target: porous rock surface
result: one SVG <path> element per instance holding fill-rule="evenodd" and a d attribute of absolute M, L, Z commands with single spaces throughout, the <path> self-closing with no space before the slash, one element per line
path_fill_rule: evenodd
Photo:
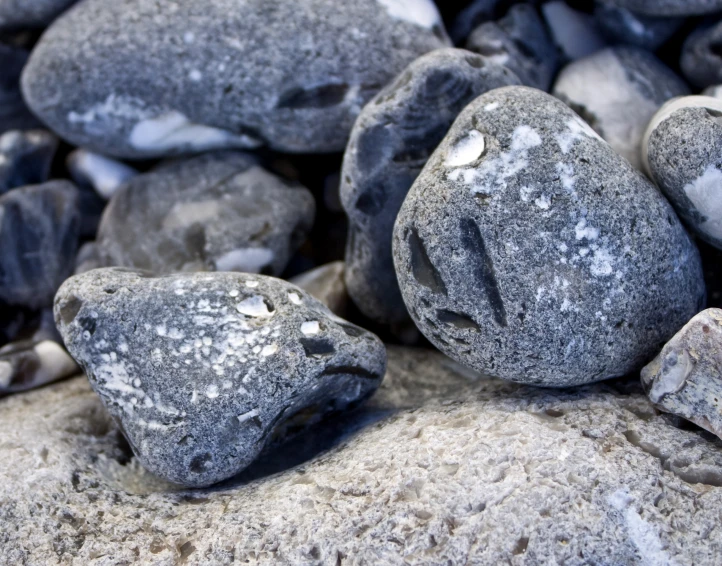
<path fill-rule="evenodd" d="M 391 347 L 387 376 L 377 394 L 354 414 L 294 438 L 272 451 L 243 475 L 212 489 L 180 490 L 145 473 L 120 440 L 120 433 L 83 377 L 0 401 L 0 508 L 2 557 L 10 564 L 92 564 L 153 563 L 161 566 L 241 563 L 276 564 L 558 564 L 675 564 L 681 566 L 714 566 L 722 550 L 718 516 L 722 498 L 722 445 L 706 433 L 677 428 L 657 413 L 641 391 L 621 395 L 621 384 L 596 385 L 574 390 L 544 390 L 478 378 L 437 353 Z"/>

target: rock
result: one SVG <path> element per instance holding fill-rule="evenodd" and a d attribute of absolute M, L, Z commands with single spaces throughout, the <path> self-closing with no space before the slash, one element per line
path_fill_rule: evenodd
<path fill-rule="evenodd" d="M 68 169 L 76 185 L 93 188 L 102 199 L 109 200 L 121 185 L 137 175 L 137 170 L 123 163 L 84 149 L 77 149 L 70 154 L 66 161 Z"/>
<path fill-rule="evenodd" d="M 707 309 L 694 317 L 666 344 L 659 355 L 643 369 L 641 374 L 642 384 L 650 400 L 660 410 L 680 416 L 717 435 L 722 437 L 722 417 L 719 400 L 722 396 L 722 309 Z"/>
<path fill-rule="evenodd" d="M 394 261 L 404 301 L 419 329 L 443 352 L 473 368 L 502 378 L 546 386 L 570 386 L 638 371 L 679 328 L 704 306 L 705 292 L 699 255 L 672 209 L 657 189 L 606 144 L 581 119 L 558 100 L 535 89 L 517 86 L 498 89 L 479 97 L 462 112 L 413 185 L 401 209 L 394 230 Z"/>
<path fill-rule="evenodd" d="M 345 264 L 341 261 L 337 261 L 319 267 L 291 278 L 289 282 L 299 287 L 321 302 L 335 314 L 339 316 L 345 316 L 348 295 L 344 279 Z"/>
<path fill-rule="evenodd" d="M 58 142 L 57 138 L 49 132 L 42 130 L 23 131 L 13 130 L 0 135 L 0 193 L 4 193 L 11 189 L 28 185 L 39 184 L 48 180 L 51 164 L 57 148 Z"/>
<path fill-rule="evenodd" d="M 683 18 L 656 17 L 637 14 L 626 9 L 609 4 L 604 0 L 597 0 L 594 9 L 595 22 L 605 36 L 612 42 L 635 46 L 652 51 L 656 50 L 671 38 L 684 22 Z"/>
<path fill-rule="evenodd" d="M 238 271 L 279 275 L 292 254 L 303 242 L 312 226 L 315 206 L 313 196 L 302 186 L 289 183 L 261 168 L 251 155 L 233 152 L 216 152 L 168 164 L 132 179 L 116 192 L 106 209 L 97 236 L 97 252 L 101 265 L 141 268 L 157 273 L 168 273 L 180 271 Z"/>
<path fill-rule="evenodd" d="M 2 72 L 0 76 L 0 133 L 17 129 L 30 129 L 40 127 L 40 123 L 28 109 L 23 99 L 20 89 L 20 76 L 29 56 L 28 52 L 22 48 L 0 43 L 0 68 Z"/>
<path fill-rule="evenodd" d="M 326 307 L 296 286 L 278 279 L 237 273 L 179 274 L 154 278 L 148 273 L 114 269 L 99 269 L 66 280 L 55 298 L 55 319 L 66 346 L 85 372 L 111 414 L 119 421 L 135 454 L 150 471 L 165 479 L 188 486 L 207 486 L 237 474 L 252 462 L 279 427 L 300 426 L 330 411 L 342 411 L 370 396 L 384 377 L 386 357 L 383 344 L 372 334 L 333 315 Z"/>
<path fill-rule="evenodd" d="M 0 300 L 10 304 L 35 309 L 50 305 L 59 286 L 73 270 L 73 262 L 78 245 L 79 229 L 78 191 L 69 181 L 51 181 L 43 184 L 28 186 L 12 190 L 0 197 Z"/>
<path fill-rule="evenodd" d="M 75 268 L 73 274 L 77 275 L 98 268 L 104 267 L 98 255 L 97 246 L 94 241 L 89 241 L 80 246 L 76 257 Z"/>
<path fill-rule="evenodd" d="M 49 24 L 65 10 L 78 0 L 0 0 L 0 30 L 4 31 L 13 30 L 44 27 Z"/>
<path fill-rule="evenodd" d="M 40 341 L 28 341 L 14 342 L 0 348 L 0 395 L 29 390 L 79 373 L 79 367 L 59 343 L 51 340 Z"/>
<path fill-rule="evenodd" d="M 688 227 L 701 238 L 722 250 L 722 175 L 719 158 L 722 147 L 722 101 L 713 97 L 692 96 L 675 99 L 663 106 L 650 122 L 643 143 L 643 156 L 649 174 L 675 208 Z"/>
<path fill-rule="evenodd" d="M 603 0 L 608 3 L 640 14 L 655 16 L 691 16 L 711 14 L 722 10 L 722 0 Z"/>
<path fill-rule="evenodd" d="M 541 9 L 547 24 L 551 31 L 553 38 L 567 60 L 574 60 L 586 57 L 606 47 L 606 42 L 598 30 L 592 17 L 588 14 L 579 11 L 572 8 L 562 0 L 554 0 L 543 4 Z"/>
<path fill-rule="evenodd" d="M 438 353 L 392 347 L 389 351 L 389 370 L 375 397 L 355 412 L 316 427 L 269 452 L 238 478 L 212 489 L 180 490 L 145 473 L 119 440 L 120 433 L 83 377 L 0 401 L 0 486 L 3 556 L 10 563 L 72 563 L 113 562 L 193 565 L 238 563 L 289 564 L 545 564 L 677 564 L 681 566 L 714 566 L 722 550 L 719 517 L 722 495 L 722 444 L 706 433 L 676 428 L 655 410 L 640 390 L 624 395 L 612 385 L 601 384 L 574 390 L 544 390 L 473 377 Z"/>
<path fill-rule="evenodd" d="M 471 0 L 457 16 L 454 20 L 453 24 L 450 28 L 450 34 L 454 44 L 463 44 L 473 30 L 484 22 L 493 21 L 498 16 L 501 9 L 502 0 Z"/>
<path fill-rule="evenodd" d="M 683 46 L 680 62 L 680 66 L 684 75 L 688 81 L 697 87 L 703 88 L 719 84 L 722 80 L 722 62 L 720 62 L 719 47 L 722 37 L 722 21 L 711 27 L 702 27 L 689 35 Z"/>
<path fill-rule="evenodd" d="M 466 42 L 466 48 L 489 58 L 496 63 L 507 67 L 517 75 L 523 84 L 548 91 L 559 66 L 559 51 L 551 38 L 546 24 L 532 5 L 519 4 L 512 7 L 505 17 L 495 22 L 488 22 L 481 25 L 474 30 Z"/>
<path fill-rule="evenodd" d="M 713 85 L 708 87 L 702 91 L 701 95 L 706 96 L 717 98 L 722 98 L 722 85 Z"/>
<path fill-rule="evenodd" d="M 166 0 L 88 0 L 58 19 L 46 32 L 34 50 L 23 77 L 25 99 L 42 120 L 71 143 L 112 157 L 143 158 L 221 148 L 254 148 L 265 144 L 278 151 L 307 153 L 342 151 L 356 116 L 367 101 L 414 59 L 426 52 L 449 44 L 433 0 L 361 0 L 343 5 L 333 0 L 284 0 L 272 3 L 243 0 L 209 0 L 201 4 Z"/>
<path fill-rule="evenodd" d="M 459 49 L 444 49 L 422 56 L 365 107 L 354 126 L 344 159 L 340 192 L 343 205 L 349 219 L 349 234 L 346 253 L 346 283 L 350 297 L 367 317 L 382 323 L 399 322 L 409 318 L 396 282 L 391 246 L 393 226 L 404 198 L 416 177 L 461 110 L 476 97 L 494 88 L 519 83 L 519 79 L 509 70 L 487 58 Z"/>
<path fill-rule="evenodd" d="M 645 129 L 654 114 L 664 102 L 674 97 L 689 94 L 687 87 L 674 73 L 649 52 L 631 47 L 616 47 L 606 49 L 587 58 L 572 63 L 563 69 L 557 79 L 552 92 L 578 113 L 621 155 L 637 168 L 642 168 L 640 146 Z"/>

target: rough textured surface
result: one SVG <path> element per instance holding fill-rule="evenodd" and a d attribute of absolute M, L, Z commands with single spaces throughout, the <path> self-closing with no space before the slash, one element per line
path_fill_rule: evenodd
<path fill-rule="evenodd" d="M 10 45 L 0 44 L 0 132 L 16 129 L 26 129 L 39 127 L 40 123 L 28 109 L 23 99 L 20 89 L 20 79 L 21 73 L 28 59 L 29 53 L 23 49 Z"/>
<path fill-rule="evenodd" d="M 154 278 L 149 273 L 112 269 L 94 270 L 67 280 L 58 292 L 55 303 L 55 319 L 70 354 L 78 361 L 113 416 L 120 422 L 136 455 L 150 471 L 168 480 L 190 486 L 210 485 L 232 476 L 251 464 L 279 426 L 296 426 L 357 403 L 372 394 L 383 378 L 386 358 L 383 344 L 372 334 L 333 315 L 325 306 L 294 285 L 274 278 L 232 273 L 180 274 Z"/>
<path fill-rule="evenodd" d="M 0 300 L 15 305 L 38 308 L 50 305 L 56 290 L 73 269 L 73 260 L 78 244 L 79 229 L 78 190 L 68 181 L 51 181 L 46 183 L 14 189 L 0 197 Z"/>
<path fill-rule="evenodd" d="M 684 18 L 656 17 L 641 15 L 620 7 L 609 4 L 602 0 L 596 2 L 594 10 L 595 21 L 607 38 L 614 42 L 635 46 L 653 51 L 657 49 L 675 34 L 684 22 Z"/>
<path fill-rule="evenodd" d="M 165 0 L 89 0 L 79 4 L 53 23 L 34 50 L 23 76 L 23 91 L 30 106 L 49 126 L 72 143 L 115 157 L 145 157 L 223 147 L 256 147 L 265 143 L 280 151 L 322 152 L 343 150 L 354 120 L 365 103 L 415 57 L 449 43 L 432 0 L 361 0 L 343 4 L 333 0 L 208 0 L 202 3 Z"/>
<path fill-rule="evenodd" d="M 711 14 L 722 10 L 722 0 L 603 0 L 606 2 L 641 14 L 645 14 L 655 16 L 687 16 Z"/>
<path fill-rule="evenodd" d="M 722 415 L 720 411 L 722 392 L 722 309 L 708 309 L 698 314 L 664 346 L 661 353 L 641 371 L 642 384 L 650 399 L 659 409 L 685 418 L 722 438 Z"/>
<path fill-rule="evenodd" d="M 418 59 L 365 107 L 355 125 L 344 158 L 340 191 L 343 206 L 349 218 L 349 234 L 346 253 L 346 282 L 350 298 L 368 318 L 384 323 L 406 321 L 408 317 L 396 280 L 391 247 L 393 226 L 402 203 L 414 180 L 461 110 L 476 97 L 494 88 L 520 83 L 518 78 L 506 68 L 490 59 L 459 49 L 444 49 L 432 52 Z"/>
<path fill-rule="evenodd" d="M 417 327 L 442 351 L 473 368 L 507 379 L 552 386 L 573 385 L 621 375 L 641 368 L 704 304 L 705 293 L 699 254 L 668 202 L 648 180 L 620 157 L 562 102 L 535 89 L 509 86 L 480 96 L 463 111 L 412 187 L 402 207 L 394 231 L 394 256 L 401 292 Z"/>
<path fill-rule="evenodd" d="M 241 476 L 213 489 L 178 491 L 145 473 L 119 441 L 119 432 L 83 378 L 0 401 L 0 512 L 3 559 L 12 564 L 85 564 L 152 563 L 160 566 L 243 563 L 264 564 L 409 564 L 414 565 L 463 564 L 602 564 L 716 566 L 722 547 L 719 520 L 722 497 L 722 447 L 705 433 L 677 429 L 655 411 L 641 391 L 628 396 L 608 384 L 563 391 L 533 389 L 491 380 L 471 380 L 454 364 L 437 353 L 392 348 L 389 352 L 389 371 L 378 393 L 357 412 L 298 437 L 270 453 Z"/>
<path fill-rule="evenodd" d="M 684 75 L 693 85 L 702 88 L 722 83 L 722 61 L 719 47 L 722 40 L 722 22 L 710 27 L 703 27 L 688 36 L 683 48 L 680 63 Z"/>
<path fill-rule="evenodd" d="M 237 271 L 280 275 L 292 254 L 304 241 L 313 224 L 315 205 L 312 194 L 302 186 L 289 183 L 261 168 L 252 156 L 234 152 L 216 152 L 167 164 L 149 173 L 133 178 L 115 193 L 104 213 L 96 240 L 98 258 L 101 265 L 141 268 L 157 273 L 168 273 L 180 271 Z"/>
<path fill-rule="evenodd" d="M 78 0 L 0 0 L 0 30 L 6 31 L 20 29 L 43 27 L 50 23 L 66 9 Z"/>
<path fill-rule="evenodd" d="M 348 300 L 348 295 L 344 279 L 345 263 L 341 261 L 336 261 L 319 267 L 291 278 L 289 282 L 300 287 L 329 308 L 334 314 L 344 317 Z"/>
<path fill-rule="evenodd" d="M 615 47 L 606 49 L 569 65 L 562 70 L 554 85 L 553 94 L 564 101 L 579 114 L 621 155 L 637 168 L 641 168 L 640 144 L 647 125 L 654 114 L 664 102 L 674 97 L 689 94 L 689 90 L 683 81 L 648 51 L 630 47 Z"/>
<path fill-rule="evenodd" d="M 57 138 L 49 132 L 42 130 L 19 131 L 15 130 L 6 132 L 0 136 L 0 194 L 14 188 L 42 183 L 48 180 L 50 168 L 58 143 Z"/>

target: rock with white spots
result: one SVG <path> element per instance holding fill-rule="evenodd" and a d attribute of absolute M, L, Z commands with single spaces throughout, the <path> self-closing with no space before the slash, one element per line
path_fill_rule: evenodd
<path fill-rule="evenodd" d="M 400 322 L 409 319 L 396 281 L 391 246 L 393 226 L 402 203 L 414 180 L 461 110 L 476 97 L 494 88 L 521 83 L 512 71 L 492 60 L 462 49 L 442 49 L 421 57 L 365 107 L 354 127 L 344 159 L 340 192 L 343 206 L 349 218 L 349 234 L 346 253 L 346 283 L 351 299 L 367 317 L 382 323 Z"/>
<path fill-rule="evenodd" d="M 57 138 L 49 132 L 42 130 L 32 130 L 26 131 L 12 130 L 0 135 L 0 194 L 14 188 L 42 183 L 48 180 L 51 164 L 57 148 L 58 142 Z"/>
<path fill-rule="evenodd" d="M 72 143 L 114 157 L 141 158 L 224 148 L 252 148 L 267 145 L 279 151 L 308 153 L 342 151 L 354 121 L 364 104 L 416 57 L 449 44 L 433 0 L 361 0 L 341 3 L 336 0 L 208 0 L 201 3 L 166 0 L 87 0 L 57 19 L 37 44 L 23 76 L 23 92 L 29 105 L 47 125 Z"/>
<path fill-rule="evenodd" d="M 692 33 L 687 39 L 684 44 L 680 61 L 682 72 L 689 82 L 698 87 L 703 88 L 719 84 L 722 80 L 722 61 L 719 47 L 722 40 L 722 21 L 711 27 L 704 26 Z"/>
<path fill-rule="evenodd" d="M 0 30 L 4 31 L 43 27 L 49 24 L 65 10 L 78 0 L 0 0 Z"/>
<path fill-rule="evenodd" d="M 686 95 L 689 91 L 685 83 L 651 53 L 641 49 L 630 47 L 616 47 L 603 50 L 591 56 L 572 63 L 563 69 L 555 82 L 553 94 L 564 101 L 590 124 L 594 130 L 635 167 L 642 168 L 640 146 L 645 129 L 652 117 L 662 104 L 671 98 Z"/>
<path fill-rule="evenodd" d="M 588 14 L 574 9 L 562 0 L 553 0 L 542 5 L 542 13 L 551 31 L 552 37 L 566 59 L 575 60 L 588 56 L 606 46 L 606 41 L 599 31 L 592 17 Z"/>
<path fill-rule="evenodd" d="M 644 14 L 652 16 L 692 16 L 710 14 L 717 12 L 722 11 L 722 0 L 604 0 L 605 2 L 640 14 Z"/>
<path fill-rule="evenodd" d="M 679 328 L 704 306 L 705 292 L 699 253 L 663 195 L 562 102 L 536 89 L 508 86 L 476 98 L 461 114 L 412 187 L 400 211 L 394 231 L 394 260 L 403 298 L 418 328 L 442 351 L 470 367 L 504 379 L 547 386 L 569 386 L 619 376 L 640 369 Z"/>
<path fill-rule="evenodd" d="M 659 355 L 641 371 L 642 384 L 649 398 L 660 410 L 680 416 L 722 438 L 722 352 L 722 309 L 708 309 L 698 314 L 673 337 L 664 347 Z"/>
<path fill-rule="evenodd" d="M 504 65 L 516 74 L 523 84 L 548 91 L 559 64 L 559 52 L 544 21 L 533 6 L 528 4 L 520 4 L 512 7 L 505 17 L 495 22 L 487 22 L 476 28 L 467 40 L 466 48 L 487 57 L 497 64 Z"/>
<path fill-rule="evenodd" d="M 289 282 L 301 288 L 325 305 L 335 314 L 339 316 L 345 315 L 348 298 L 348 294 L 344 278 L 345 263 L 337 260 L 291 278 Z"/>
<path fill-rule="evenodd" d="M 82 149 L 74 150 L 68 157 L 66 161 L 69 172 L 77 186 L 93 188 L 101 198 L 106 200 L 110 199 L 117 189 L 132 178 L 138 175 L 138 171 L 122 162 Z"/>
<path fill-rule="evenodd" d="M 684 22 L 684 18 L 657 17 L 638 14 L 627 9 L 612 5 L 605 0 L 597 0 L 594 9 L 595 22 L 605 36 L 612 42 L 635 46 L 653 51 L 659 48 L 674 35 Z"/>
<path fill-rule="evenodd" d="M 643 147 L 649 174 L 673 205 L 680 216 L 692 231 L 707 242 L 722 249 L 722 99 L 702 96 L 691 96 L 673 100 L 662 107 L 649 124 Z"/>
<path fill-rule="evenodd" d="M 20 86 L 20 76 L 29 56 L 28 52 L 22 48 L 0 43 L 0 132 L 18 129 L 22 130 L 41 127 L 40 123 L 27 107 L 22 96 Z"/>
<path fill-rule="evenodd" d="M 282 272 L 292 254 L 303 242 L 313 223 L 315 207 L 313 196 L 302 186 L 289 183 L 265 170 L 248 154 L 225 151 L 207 154 L 166 164 L 148 173 L 132 178 L 114 194 L 104 213 L 96 240 L 98 257 L 101 265 L 134 267 L 160 273 L 183 271 L 237 271 L 278 275 Z"/>
<path fill-rule="evenodd" d="M 12 190 L 0 197 L 0 301 L 11 304 L 35 309 L 50 305 L 59 286 L 73 271 L 74 259 L 78 244 L 80 222 L 78 190 L 68 181 L 51 181 L 40 185 L 32 185 Z"/>
<path fill-rule="evenodd" d="M 236 273 L 178 274 L 155 278 L 148 273 L 111 268 L 91 271 L 65 281 L 55 299 L 55 319 L 64 341 L 110 412 L 121 425 L 136 456 L 153 473 L 165 479 L 188 486 L 207 486 L 237 474 L 252 462 L 275 432 L 316 421 L 330 411 L 342 411 L 370 396 L 380 384 L 385 371 L 385 349 L 378 337 L 333 315 L 325 306 L 295 285 L 273 278 Z"/>

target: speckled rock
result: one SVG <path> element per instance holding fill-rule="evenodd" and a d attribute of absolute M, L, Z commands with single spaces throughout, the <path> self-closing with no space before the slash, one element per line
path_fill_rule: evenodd
<path fill-rule="evenodd" d="M 722 398 L 722 309 L 708 309 L 698 314 L 666 344 L 657 358 L 643 369 L 641 375 L 642 383 L 650 399 L 660 410 L 680 416 L 717 435 L 722 438 L 722 415 L 720 411 L 720 398 Z"/>
<path fill-rule="evenodd" d="M 28 104 L 46 124 L 72 143 L 110 156 L 135 158 L 227 147 L 254 148 L 264 144 L 282 152 L 342 152 L 354 121 L 364 104 L 410 62 L 423 53 L 449 44 L 433 0 L 363 0 L 341 4 L 334 0 L 282 0 L 270 4 L 262 0 L 208 0 L 202 3 L 161 0 L 87 0 L 55 21 L 35 48 L 23 76 L 23 91 Z"/>
<path fill-rule="evenodd" d="M 487 22 L 476 28 L 469 37 L 466 43 L 466 48 L 489 58 L 496 63 L 507 67 L 517 75 L 523 84 L 548 91 L 560 62 L 558 49 L 551 37 L 546 24 L 532 5 L 520 4 L 512 7 L 505 17 L 495 22 Z"/>
<path fill-rule="evenodd" d="M 58 142 L 57 138 L 49 132 L 42 130 L 23 131 L 13 130 L 0 135 L 0 193 L 4 193 L 13 188 L 42 183 L 48 180 L 50 167 L 57 148 Z"/>
<path fill-rule="evenodd" d="M 564 101 L 579 114 L 621 155 L 637 168 L 642 168 L 640 146 L 645 129 L 654 114 L 664 102 L 674 97 L 689 94 L 686 84 L 650 52 L 630 47 L 615 47 L 606 49 L 569 65 L 562 70 L 554 85 L 553 94 Z"/>
<path fill-rule="evenodd" d="M 505 87 L 479 97 L 463 111 L 414 184 L 401 209 L 394 230 L 394 258 L 401 291 L 409 311 L 420 330 L 442 351 L 471 367 L 505 379 L 548 386 L 568 386 L 618 376 L 640 369 L 679 328 L 704 306 L 705 291 L 699 255 L 671 207 L 656 188 L 607 145 L 581 119 L 556 98 L 528 87 Z"/>
<path fill-rule="evenodd" d="M 4 31 L 44 27 L 50 23 L 65 10 L 78 0 L 0 0 L 0 30 Z"/>
<path fill-rule="evenodd" d="M 719 46 L 722 39 L 722 22 L 711 27 L 707 26 L 702 27 L 689 35 L 684 45 L 680 61 L 682 72 L 689 82 L 698 87 L 702 88 L 719 84 L 722 80 L 722 61 L 719 54 Z"/>
<path fill-rule="evenodd" d="M 653 51 L 659 48 L 674 35 L 684 22 L 684 18 L 656 17 L 637 14 L 627 9 L 612 5 L 605 0 L 597 0 L 594 9 L 594 17 L 596 23 L 603 33 L 610 41 L 635 46 Z"/>
<path fill-rule="evenodd" d="M 0 44 L 0 133 L 16 129 L 27 129 L 40 127 L 40 123 L 27 107 L 23 99 L 20 89 L 20 77 L 29 55 L 27 51 L 19 47 L 4 44 Z"/>
<path fill-rule="evenodd" d="M 251 155 L 234 152 L 216 152 L 164 165 L 149 173 L 134 177 L 115 193 L 104 213 L 96 240 L 98 258 L 101 265 L 135 267 L 161 274 L 182 271 L 238 271 L 279 275 L 292 254 L 303 242 L 313 223 L 315 207 L 313 196 L 302 186 L 289 183 L 263 169 Z"/>
<path fill-rule="evenodd" d="M 325 305 L 335 314 L 344 317 L 348 301 L 348 295 L 344 279 L 345 263 L 341 261 L 336 261 L 319 267 L 291 278 L 289 282 L 301 288 Z"/>
<path fill-rule="evenodd" d="M 106 200 L 110 199 L 115 192 L 125 183 L 139 174 L 137 170 L 124 163 L 84 149 L 77 149 L 69 154 L 66 160 L 67 167 L 73 180 L 77 186 L 91 188 L 101 197 Z"/>
<path fill-rule="evenodd" d="M 384 377 L 386 356 L 384 346 L 374 335 L 333 315 L 325 306 L 297 287 L 279 279 L 235 273 L 179 274 L 153 278 L 150 274 L 110 268 L 91 271 L 66 280 L 55 298 L 55 319 L 67 348 L 87 374 L 92 385 L 114 417 L 120 422 L 135 453 L 148 470 L 170 481 L 189 486 L 211 485 L 244 470 L 256 457 L 279 426 L 297 426 L 320 417 L 327 411 L 342 410 L 370 396 Z"/>
<path fill-rule="evenodd" d="M 650 175 L 667 197 L 690 229 L 700 237 L 715 246 L 722 249 L 722 120 L 722 100 L 710 97 L 692 96 L 673 100 L 662 107 L 650 123 L 643 142 L 643 157 Z"/>
<path fill-rule="evenodd" d="M 677 429 L 657 413 L 640 390 L 628 395 L 608 384 L 563 391 L 536 389 L 467 375 L 457 365 L 437 353 L 390 348 L 388 374 L 376 395 L 364 406 L 329 425 L 325 423 L 267 453 L 241 476 L 213 489 L 180 490 L 145 473 L 119 440 L 120 433 L 83 377 L 0 401 L 0 512 L 3 559 L 11 564 L 150 563 L 160 566 L 242 563 L 260 564 L 377 564 L 427 566 L 443 564 L 674 564 L 680 566 L 716 566 L 722 549 L 719 521 L 722 494 L 722 444 L 706 432 Z"/>
<path fill-rule="evenodd" d="M 603 0 L 611 4 L 641 14 L 656 16 L 689 16 L 711 14 L 722 11 L 722 0 Z"/>
<path fill-rule="evenodd" d="M 78 244 L 79 228 L 78 191 L 69 181 L 51 181 L 43 184 L 28 186 L 12 190 L 0 197 L 0 300 L 10 304 L 32 308 L 38 308 L 50 305 L 56 291 L 65 278 L 73 271 L 73 261 Z"/>
<path fill-rule="evenodd" d="M 382 323 L 398 322 L 409 319 L 396 281 L 391 246 L 393 226 L 404 198 L 416 177 L 461 110 L 476 97 L 494 88 L 521 83 L 512 71 L 490 60 L 462 49 L 445 49 L 435 51 L 420 58 L 366 106 L 355 125 L 344 158 L 340 191 L 343 206 L 349 218 L 349 234 L 346 253 L 346 283 L 350 297 L 367 317 Z"/>

